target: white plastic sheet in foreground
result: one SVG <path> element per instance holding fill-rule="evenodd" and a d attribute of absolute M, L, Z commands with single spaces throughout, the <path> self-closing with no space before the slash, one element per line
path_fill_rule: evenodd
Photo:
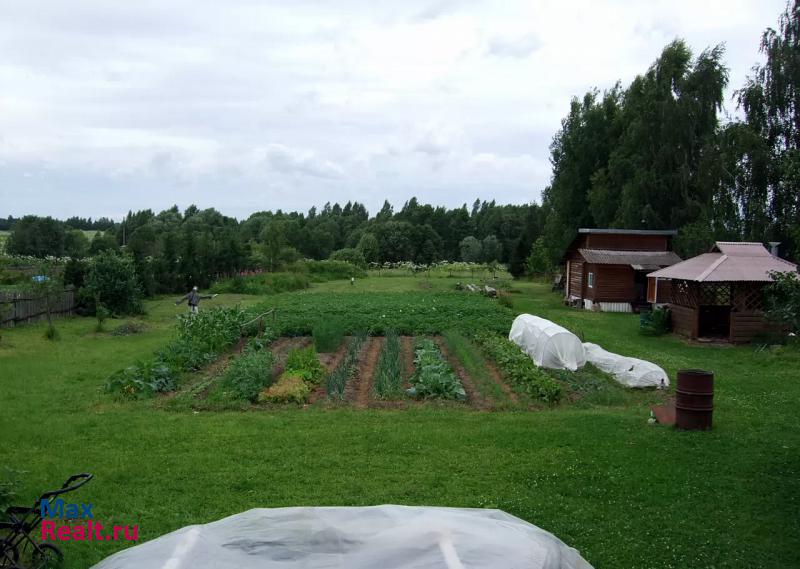
<path fill-rule="evenodd" d="M 592 569 L 577 551 L 546 531 L 499 510 L 390 506 L 361 507 L 253 509 L 209 524 L 186 527 L 161 537 L 115 554 L 98 564 L 94 569 L 313 569 L 332 568 L 365 569 L 509 569 Z"/>
<path fill-rule="evenodd" d="M 618 382 L 627 387 L 640 388 L 649 387 L 666 388 L 669 384 L 669 379 L 665 371 L 656 364 L 640 359 L 623 356 L 606 351 L 597 344 L 589 343 L 584 343 L 585 354 L 588 361 L 603 371 L 612 375 Z"/>
<path fill-rule="evenodd" d="M 531 357 L 537 366 L 552 369 L 566 369 L 574 371 L 585 365 L 586 359 L 583 346 L 579 338 L 564 328 L 548 320 L 528 314 L 522 314 L 514 320 L 509 335 L 509 339 L 518 345 L 527 354 Z"/>

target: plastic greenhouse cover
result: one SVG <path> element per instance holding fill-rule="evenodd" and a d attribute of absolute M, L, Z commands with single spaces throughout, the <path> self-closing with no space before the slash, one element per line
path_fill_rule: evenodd
<path fill-rule="evenodd" d="M 537 366 L 553 369 L 566 369 L 574 371 L 584 366 L 586 361 L 583 345 L 579 338 L 564 328 L 548 320 L 528 314 L 522 314 L 515 319 L 509 334 L 509 339 L 518 345 L 527 354 L 531 357 Z"/>
<path fill-rule="evenodd" d="M 93 569 L 271 569 L 311 569 L 334 568 L 363 569 L 470 569 L 474 568 L 579 569 L 591 569 L 590 565 L 573 549 L 548 532 L 499 510 L 392 506 L 368 507 L 305 507 L 250 510 L 212 523 L 189 526 L 115 554 L 96 565 Z"/>
<path fill-rule="evenodd" d="M 665 371 L 656 364 L 640 359 L 623 356 L 606 351 L 597 344 L 589 343 L 583 343 L 587 360 L 600 369 L 612 375 L 618 382 L 627 387 L 641 388 L 646 387 L 666 388 L 669 384 L 669 379 Z"/>

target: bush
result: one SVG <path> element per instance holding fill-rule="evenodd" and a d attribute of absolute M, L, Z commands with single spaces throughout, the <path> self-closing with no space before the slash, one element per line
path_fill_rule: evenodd
<path fill-rule="evenodd" d="M 258 400 L 262 402 L 283 403 L 294 403 L 301 404 L 305 402 L 311 391 L 309 384 L 301 377 L 293 373 L 285 372 L 277 382 L 264 391 L 258 396 Z"/>
<path fill-rule="evenodd" d="M 671 329 L 671 313 L 669 309 L 665 307 L 655 308 L 652 312 L 642 312 L 640 319 L 640 326 L 639 330 L 640 334 L 654 336 L 659 336 L 668 333 Z"/>
<path fill-rule="evenodd" d="M 773 282 L 765 288 L 764 293 L 766 309 L 766 315 L 769 320 L 777 325 L 777 327 L 796 334 L 800 334 L 800 279 L 796 272 L 770 272 Z"/>
<path fill-rule="evenodd" d="M 314 339 L 315 346 L 317 351 L 323 353 L 335 352 L 341 344 L 343 339 L 343 329 L 341 324 L 338 320 L 332 319 L 326 319 L 315 324 L 312 330 L 312 335 Z"/>
<path fill-rule="evenodd" d="M 353 248 L 343 248 L 331 253 L 329 260 L 334 261 L 344 261 L 362 269 L 366 268 L 367 264 L 363 254 L 359 249 Z"/>
<path fill-rule="evenodd" d="M 274 357 L 272 353 L 257 343 L 250 343 L 241 355 L 234 359 L 225 371 L 225 380 L 230 386 L 237 398 L 249 401 L 255 402 L 260 392 L 271 383 L 271 372 L 274 361 Z"/>
<path fill-rule="evenodd" d="M 118 315 L 138 314 L 142 313 L 142 293 L 138 280 L 133 260 L 129 257 L 108 251 L 99 254 L 91 261 L 85 285 L 89 297 L 107 307 L 113 314 Z"/>
<path fill-rule="evenodd" d="M 215 283 L 211 289 L 211 293 L 230 293 L 254 295 L 268 295 L 305 289 L 309 288 L 310 284 L 308 277 L 301 273 L 265 273 L 256 275 L 238 276 Z"/>

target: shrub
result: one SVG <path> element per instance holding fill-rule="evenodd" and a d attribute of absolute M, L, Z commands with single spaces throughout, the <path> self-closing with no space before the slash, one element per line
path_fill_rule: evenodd
<path fill-rule="evenodd" d="M 659 336 L 668 333 L 671 329 L 671 313 L 669 309 L 665 307 L 661 307 L 655 309 L 650 313 L 645 312 L 641 314 L 640 326 L 639 330 L 640 334 L 654 336 Z"/>
<path fill-rule="evenodd" d="M 498 364 L 504 378 L 516 388 L 534 398 L 550 404 L 558 402 L 562 396 L 561 386 L 543 370 L 537 367 L 530 358 L 516 344 L 502 337 L 486 333 L 480 333 L 475 336 L 477 341 L 488 355 Z"/>
<path fill-rule="evenodd" d="M 101 303 L 97 302 L 95 309 L 95 315 L 97 322 L 96 321 L 95 332 L 101 332 L 104 330 L 104 326 L 105 320 L 109 318 L 110 314 L 109 310 Z"/>
<path fill-rule="evenodd" d="M 286 371 L 277 382 L 264 391 L 258 396 L 258 400 L 262 402 L 283 403 L 294 403 L 301 404 L 305 402 L 311 391 L 309 384 L 302 377 Z"/>
<path fill-rule="evenodd" d="M 285 366 L 285 371 L 301 378 L 308 383 L 315 384 L 324 376 L 325 370 L 319 361 L 313 346 L 302 349 L 293 349 L 289 351 Z"/>
<path fill-rule="evenodd" d="M 434 398 L 466 400 L 466 392 L 448 362 L 444 359 L 439 349 L 431 339 L 419 339 L 415 344 L 415 372 L 411 379 L 412 386 L 407 392 L 410 396 L 418 398 Z"/>
<path fill-rule="evenodd" d="M 262 390 L 270 384 L 272 367 L 274 363 L 274 355 L 268 350 L 263 348 L 257 343 L 250 343 L 240 356 L 233 360 L 226 370 L 224 380 L 229 383 L 233 392 L 237 398 L 254 402 Z"/>
<path fill-rule="evenodd" d="M 767 318 L 780 328 L 796 334 L 800 333 L 800 279 L 796 272 L 778 272 L 772 271 L 770 275 L 774 281 L 766 287 L 764 292 Z"/>
<path fill-rule="evenodd" d="M 129 257 L 107 251 L 99 254 L 91 261 L 88 274 L 85 281 L 88 296 L 103 304 L 115 315 L 137 314 L 142 313 L 142 293 L 138 280 L 133 260 Z"/>
<path fill-rule="evenodd" d="M 353 248 L 343 248 L 331 253 L 329 260 L 334 261 L 344 261 L 362 269 L 366 268 L 367 264 L 363 254 L 359 249 Z"/>
<path fill-rule="evenodd" d="M 343 331 L 341 323 L 337 320 L 333 319 L 326 319 L 316 323 L 312 329 L 312 333 L 317 351 L 323 353 L 335 352 L 341 344 L 343 339 Z"/>
<path fill-rule="evenodd" d="M 301 273 L 282 272 L 284 273 L 265 273 L 256 275 L 238 276 L 215 283 L 210 290 L 214 293 L 232 293 L 254 295 L 269 295 L 306 289 L 310 286 L 309 278 Z"/>

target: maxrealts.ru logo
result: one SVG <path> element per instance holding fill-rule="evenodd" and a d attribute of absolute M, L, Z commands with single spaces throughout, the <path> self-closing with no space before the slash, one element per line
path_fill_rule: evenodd
<path fill-rule="evenodd" d="M 111 533 L 101 533 L 105 529 L 103 525 L 94 520 L 93 503 L 66 503 L 61 498 L 53 501 L 42 500 L 40 504 L 40 515 L 42 519 L 41 534 L 42 540 L 77 541 L 99 541 L 124 539 L 130 541 L 138 541 L 138 525 L 130 526 L 121 526 L 115 525 L 110 528 Z M 75 520 L 82 520 L 86 523 L 69 524 Z M 57 524 L 56 519 L 62 521 L 61 525 Z"/>

